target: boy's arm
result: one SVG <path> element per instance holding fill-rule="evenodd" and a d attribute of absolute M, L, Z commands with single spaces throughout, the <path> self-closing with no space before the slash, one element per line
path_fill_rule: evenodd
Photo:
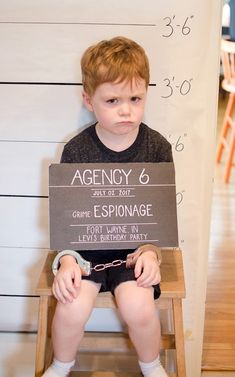
<path fill-rule="evenodd" d="M 76 298 L 78 294 L 80 286 L 81 278 L 81 270 L 74 257 L 70 255 L 64 255 L 59 259 L 60 267 L 57 272 L 53 282 L 52 291 L 56 299 L 60 302 L 64 304 L 68 302 L 72 302 L 74 298 Z"/>
<path fill-rule="evenodd" d="M 53 261 L 52 266 L 52 270 L 54 274 L 55 275 L 56 275 L 60 266 L 60 261 L 61 261 L 63 257 L 68 256 L 73 257 L 76 262 L 79 266 L 83 275 L 89 275 L 91 271 L 91 266 L 90 262 L 86 261 L 79 253 L 73 250 L 64 250 L 58 253 Z"/>
<path fill-rule="evenodd" d="M 140 255 L 146 252 L 151 252 L 155 255 L 158 265 L 160 266 L 162 259 L 161 254 L 161 250 L 156 246 L 152 244 L 144 244 L 139 247 L 132 253 L 127 255 L 127 258 L 126 265 L 128 268 L 134 266 L 136 263 Z"/>
<path fill-rule="evenodd" d="M 157 254 L 150 249 L 145 248 L 147 249 L 141 254 L 138 257 L 135 264 L 134 270 L 136 281 L 138 286 L 141 287 L 147 288 L 160 283 L 161 279 L 159 260 L 157 258 Z"/>
<path fill-rule="evenodd" d="M 161 277 L 160 271 L 161 257 L 161 250 L 153 244 L 145 244 L 136 249 L 136 251 L 132 253 L 127 256 L 127 267 L 134 266 L 134 270 L 137 283 L 138 286 L 146 288 L 160 283 Z"/>

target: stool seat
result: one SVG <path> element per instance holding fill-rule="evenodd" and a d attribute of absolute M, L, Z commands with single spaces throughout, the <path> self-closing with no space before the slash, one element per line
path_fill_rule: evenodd
<path fill-rule="evenodd" d="M 182 300 L 185 296 L 185 289 L 183 268 L 182 253 L 179 249 L 162 249 L 162 255 L 161 274 L 162 278 L 161 285 L 161 295 L 159 299 L 155 301 L 157 309 L 169 309 L 172 313 L 174 333 L 162 334 L 161 347 L 163 350 L 170 349 L 175 349 L 176 369 L 176 377 L 186 377 L 185 364 L 184 339 L 182 308 Z M 52 285 L 54 277 L 51 268 L 52 262 L 57 252 L 49 252 L 40 275 L 36 291 L 36 293 L 39 297 L 39 309 L 35 373 L 35 377 L 40 377 L 51 362 L 53 353 L 50 337 L 50 332 L 52 320 L 54 313 L 56 301 L 52 294 Z M 93 332 L 86 332 L 81 347 L 81 352 L 103 352 L 106 350 L 113 352 L 129 352 L 132 348 L 128 335 L 124 333 L 101 332 L 103 333 Z M 103 292 L 98 294 L 95 303 L 95 308 L 116 308 L 115 297 L 109 292 Z M 79 371 L 78 376 L 93 376 L 93 374 L 86 374 Z M 73 372 L 70 376 L 75 376 L 77 372 Z"/>

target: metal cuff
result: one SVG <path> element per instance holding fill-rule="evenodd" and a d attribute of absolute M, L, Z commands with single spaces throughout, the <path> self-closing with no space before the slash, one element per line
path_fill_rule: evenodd
<path fill-rule="evenodd" d="M 132 253 L 127 255 L 126 266 L 128 268 L 133 267 L 135 264 L 139 256 L 145 252 L 150 251 L 152 251 L 156 253 L 158 265 L 160 266 L 161 262 L 162 262 L 161 251 L 159 248 L 152 244 L 146 244 L 139 247 Z"/>
<path fill-rule="evenodd" d="M 64 250 L 60 252 L 59 252 L 54 259 L 52 265 L 52 271 L 55 276 L 60 266 L 60 258 L 66 255 L 69 255 L 74 257 L 81 270 L 82 274 L 82 275 L 86 275 L 86 276 L 91 274 L 91 263 L 83 258 L 82 257 L 79 253 L 73 250 Z"/>

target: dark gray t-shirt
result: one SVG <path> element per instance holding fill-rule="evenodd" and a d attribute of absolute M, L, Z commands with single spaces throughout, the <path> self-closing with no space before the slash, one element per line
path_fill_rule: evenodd
<path fill-rule="evenodd" d="M 137 137 L 134 143 L 127 149 L 120 152 L 116 152 L 108 148 L 101 142 L 96 133 L 95 124 L 91 125 L 69 141 L 64 148 L 61 159 L 61 163 L 105 163 L 110 162 L 114 163 L 135 162 L 173 162 L 171 145 L 161 134 L 145 125 L 144 123 L 141 123 Z M 96 261 L 96 263 L 103 263 L 103 258 L 112 255 L 115 259 L 120 257 L 120 250 L 110 250 L 104 250 L 88 251 L 78 251 L 85 258 L 92 261 Z M 127 255 L 134 250 L 130 249 L 125 251 Z"/>
<path fill-rule="evenodd" d="M 114 151 L 109 149 L 101 142 L 96 133 L 95 124 L 91 125 L 69 141 L 64 148 L 61 159 L 61 163 L 84 163 L 107 162 L 172 162 L 173 160 L 172 156 L 171 145 L 161 134 L 145 125 L 144 123 L 141 123 L 137 137 L 133 144 L 126 150 L 119 152 Z"/>

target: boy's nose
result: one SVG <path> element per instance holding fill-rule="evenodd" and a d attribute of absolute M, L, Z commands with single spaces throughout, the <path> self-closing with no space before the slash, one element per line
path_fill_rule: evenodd
<path fill-rule="evenodd" d="M 122 116 L 126 116 L 130 115 L 130 105 L 127 103 L 122 103 L 119 108 L 119 115 Z"/>

